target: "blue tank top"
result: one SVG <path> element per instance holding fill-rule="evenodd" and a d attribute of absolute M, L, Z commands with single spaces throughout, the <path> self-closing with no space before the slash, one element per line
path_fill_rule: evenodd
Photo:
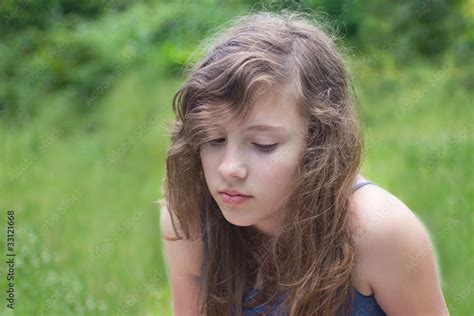
<path fill-rule="evenodd" d="M 352 303 L 350 316 L 357 316 L 361 315 L 368 316 L 386 316 L 386 314 L 377 303 L 374 294 L 367 296 L 361 293 L 354 288 L 354 299 Z M 243 307 L 242 312 L 243 316 L 255 316 L 263 314 L 273 316 L 281 316 L 282 312 L 279 306 L 282 297 L 281 296 L 276 305 L 270 308 L 266 303 L 252 308 Z M 203 269 L 207 256 L 208 250 L 207 231 L 204 229 L 203 242 L 203 260 L 201 270 Z M 250 302 L 259 290 L 251 287 L 245 294 L 243 298 L 243 303 L 247 303 Z M 354 191 L 368 184 L 375 184 L 370 181 L 360 181 L 354 185 L 353 190 Z M 205 220 L 204 216 L 201 216 L 201 220 Z M 269 309 L 273 312 L 268 313 Z M 202 278 L 201 283 L 202 285 Z"/>

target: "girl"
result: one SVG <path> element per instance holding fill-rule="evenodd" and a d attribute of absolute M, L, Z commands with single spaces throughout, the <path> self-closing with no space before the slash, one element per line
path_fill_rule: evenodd
<path fill-rule="evenodd" d="M 393 195 L 359 175 L 363 145 L 347 72 L 332 40 L 321 29 L 300 13 L 283 12 L 278 14 L 263 12 L 238 18 L 215 39 L 207 55 L 191 69 L 187 80 L 172 100 L 176 117 L 167 158 L 167 176 L 164 183 L 165 199 L 161 201 L 161 224 L 175 315 L 437 315 L 448 314 L 440 285 L 431 243 L 426 229 L 413 213 Z"/>

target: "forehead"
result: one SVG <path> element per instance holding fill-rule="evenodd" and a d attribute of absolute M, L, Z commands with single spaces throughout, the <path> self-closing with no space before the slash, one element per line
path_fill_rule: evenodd
<path fill-rule="evenodd" d="M 282 128 L 278 129 L 268 129 L 268 131 L 279 131 L 283 130 L 288 132 L 292 132 L 305 125 L 305 120 L 298 109 L 297 105 L 294 100 L 288 93 L 277 91 L 262 91 L 260 94 L 256 95 L 252 103 L 249 116 L 244 120 L 239 122 L 233 121 L 226 124 L 228 128 L 246 130 L 262 131 L 267 129 L 262 128 L 248 129 L 248 128 L 256 125 L 269 126 L 278 126 Z"/>

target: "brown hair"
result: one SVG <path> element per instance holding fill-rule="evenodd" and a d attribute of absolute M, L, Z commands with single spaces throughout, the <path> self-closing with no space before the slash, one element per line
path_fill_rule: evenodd
<path fill-rule="evenodd" d="M 258 12 L 237 18 L 213 39 L 207 54 L 189 68 L 187 80 L 173 98 L 173 109 L 177 117 L 171 129 L 171 142 L 167 157 L 167 176 L 164 180 L 165 204 L 172 215 L 174 229 L 178 239 L 190 239 L 193 231 L 208 234 L 208 253 L 202 276 L 200 312 L 204 315 L 231 315 L 233 305 L 237 315 L 241 315 L 243 293 L 255 282 L 257 269 L 261 270 L 263 286 L 255 300 L 255 305 L 268 301 L 276 303 L 278 293 L 285 292 L 283 305 L 289 315 L 323 315 L 348 314 L 353 297 L 352 277 L 355 254 L 355 249 L 348 204 L 360 166 L 363 144 L 353 100 L 353 89 L 342 59 L 331 36 L 313 19 L 300 12 L 282 11 L 278 13 Z M 264 236 L 251 227 L 238 227 L 227 222 L 209 192 L 203 174 L 199 151 L 201 145 L 212 139 L 215 125 L 231 115 L 233 119 L 244 120 L 252 108 L 252 101 L 263 88 L 283 90 L 292 94 L 295 104 L 307 120 L 307 147 L 302 155 L 296 184 L 281 209 L 292 211 L 283 213 L 285 225 L 279 228 L 273 236 Z"/>

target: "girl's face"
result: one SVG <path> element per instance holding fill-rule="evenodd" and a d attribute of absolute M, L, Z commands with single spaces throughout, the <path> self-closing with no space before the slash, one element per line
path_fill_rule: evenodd
<path fill-rule="evenodd" d="M 200 150 L 200 155 L 204 174 L 209 190 L 227 221 L 238 226 L 253 226 L 262 232 L 269 233 L 280 224 L 276 214 L 277 207 L 284 202 L 284 197 L 289 191 L 298 174 L 298 163 L 306 144 L 307 123 L 298 111 L 295 104 L 291 102 L 290 98 L 283 94 L 278 95 L 266 93 L 256 99 L 250 117 L 241 124 L 229 123 L 222 127 L 222 135 L 203 145 Z M 220 192 L 225 190 L 233 190 L 250 197 L 244 198 L 232 198 Z"/>

